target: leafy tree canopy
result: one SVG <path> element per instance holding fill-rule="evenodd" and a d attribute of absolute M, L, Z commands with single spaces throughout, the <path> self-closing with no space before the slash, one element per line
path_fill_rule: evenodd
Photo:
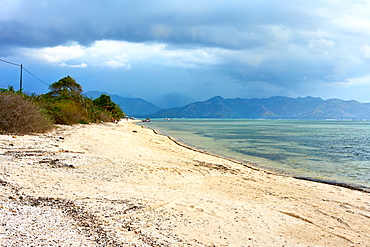
<path fill-rule="evenodd" d="M 56 97 L 67 98 L 76 98 L 81 97 L 82 90 L 82 86 L 75 81 L 76 80 L 69 76 L 67 76 L 54 83 L 49 86 L 50 91 L 51 90 L 49 94 L 52 96 Z"/>
<path fill-rule="evenodd" d="M 119 106 L 111 100 L 111 97 L 105 94 L 101 94 L 101 96 L 93 101 L 93 104 L 106 110 L 112 114 L 112 116 L 114 119 L 118 119 L 125 116 L 123 115 L 125 115 Z"/>
<path fill-rule="evenodd" d="M 99 98 L 97 98 L 94 100 L 93 101 L 95 105 L 106 108 L 111 107 L 112 107 L 114 103 L 112 101 L 110 96 L 105 94 L 101 94 Z"/>

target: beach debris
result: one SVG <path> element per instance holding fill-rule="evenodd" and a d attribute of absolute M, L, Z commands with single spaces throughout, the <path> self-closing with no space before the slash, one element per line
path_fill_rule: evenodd
<path fill-rule="evenodd" d="M 65 199 L 48 197 L 32 196 L 24 194 L 15 186 L 4 181 L 0 181 L 5 192 L 9 195 L 6 200 L 2 202 L 2 208 L 0 208 L 0 220 L 4 222 L 3 227 L 7 229 L 4 233 L 4 238 L 0 242 L 4 246 L 12 246 L 16 242 L 21 246 L 36 246 L 35 243 L 39 246 L 126 246 L 111 230 L 105 229 L 104 224 L 99 218 L 87 211 L 85 207 L 76 204 L 74 201 Z M 5 212 L 7 211 L 12 212 L 11 214 Z M 28 222 L 33 222 L 32 226 Z"/>
<path fill-rule="evenodd" d="M 214 169 L 225 172 L 230 172 L 232 174 L 238 174 L 239 171 L 236 169 L 232 169 L 224 165 L 220 164 L 210 163 L 202 161 L 194 160 L 196 163 L 195 162 L 194 166 L 199 167 L 205 167 L 210 169 Z"/>
<path fill-rule="evenodd" d="M 39 163 L 45 163 L 50 165 L 54 168 L 77 168 L 74 165 L 70 164 L 62 163 L 61 160 L 57 159 L 44 159 L 38 162 Z"/>

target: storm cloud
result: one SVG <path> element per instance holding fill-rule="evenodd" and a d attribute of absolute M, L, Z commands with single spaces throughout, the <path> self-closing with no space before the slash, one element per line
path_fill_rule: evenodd
<path fill-rule="evenodd" d="M 0 0 L 0 59 L 23 64 L 46 81 L 51 83 L 67 75 L 74 77 L 86 90 L 100 90 L 125 96 L 149 98 L 176 92 L 198 100 L 218 95 L 225 97 L 266 97 L 278 95 L 297 97 L 310 95 L 331 98 L 355 99 L 364 102 L 370 101 L 367 93 L 370 89 L 370 2 L 361 0 L 317 1 L 240 1 L 207 0 L 199 1 L 144 0 L 128 1 L 90 1 Z M 17 76 L 9 64 L 0 63 L 0 87 L 5 87 L 17 80 Z M 45 86 L 31 80 L 28 91 L 40 91 Z"/>

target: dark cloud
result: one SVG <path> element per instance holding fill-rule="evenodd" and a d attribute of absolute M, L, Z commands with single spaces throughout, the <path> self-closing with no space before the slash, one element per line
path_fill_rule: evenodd
<path fill-rule="evenodd" d="M 297 16 L 287 4 L 279 1 L 273 2 L 268 1 L 264 4 L 245 1 L 233 1 L 229 3 L 222 1 L 190 1 L 186 2 L 174 1 L 92 1 L 82 0 L 80 1 L 21 1 L 14 9 L 14 15 L 7 20 L 1 22 L 1 32 L 7 34 L 0 37 L 1 44 L 18 44 L 34 46 L 55 45 L 62 44 L 69 40 L 76 41 L 82 44 L 89 44 L 96 40 L 107 39 L 123 40 L 137 42 L 159 41 L 179 44 L 186 43 L 198 43 L 211 46 L 242 48 L 257 44 L 265 39 L 271 38 L 263 26 L 274 25 L 297 25 L 291 20 L 296 17 L 297 23 L 302 22 L 304 15 Z M 310 18 L 310 26 L 315 25 Z"/>
<path fill-rule="evenodd" d="M 0 32 L 0 57 L 29 63 L 59 75 L 70 71 L 78 75 L 87 86 L 119 88 L 121 84 L 130 85 L 130 94 L 135 95 L 163 94 L 183 91 L 190 94 L 193 98 L 218 94 L 229 97 L 258 95 L 265 96 L 277 94 L 283 95 L 304 96 L 311 93 L 315 96 L 330 97 L 338 91 L 338 97 L 343 97 L 347 87 L 348 95 L 355 95 L 354 91 L 370 89 L 370 83 L 366 83 L 366 77 L 370 78 L 370 36 L 368 31 L 370 24 L 368 1 L 321 1 L 317 0 L 307 1 L 253 1 L 237 0 L 233 1 L 213 0 L 194 1 L 150 0 L 123 1 L 119 0 L 101 1 L 78 0 L 50 1 L 0 0 Z M 142 92 L 145 87 L 149 89 L 149 93 Z M 103 80 L 102 74 L 110 81 Z"/>

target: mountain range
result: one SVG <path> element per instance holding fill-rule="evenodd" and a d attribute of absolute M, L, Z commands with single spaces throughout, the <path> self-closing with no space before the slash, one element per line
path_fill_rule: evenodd
<path fill-rule="evenodd" d="M 270 118 L 275 119 L 279 118 L 284 119 L 370 119 L 370 103 L 363 103 L 353 100 L 346 101 L 339 99 L 332 99 L 324 100 L 318 97 L 293 98 L 280 96 L 259 99 L 255 98 L 251 99 L 240 98 L 226 99 L 219 96 L 214 97 L 205 101 L 191 103 L 184 106 L 163 109 L 156 105 L 140 98 L 121 97 L 117 95 L 95 91 L 91 91 L 84 94 L 94 99 L 98 97 L 103 93 L 109 95 L 114 102 L 118 104 L 125 113 L 130 116 L 156 118 Z M 175 95 L 171 95 L 174 101 L 174 105 L 178 104 Z"/>
<path fill-rule="evenodd" d="M 299 119 L 370 119 L 370 103 L 362 103 L 353 100 L 347 101 L 336 99 L 332 99 L 324 100 L 318 97 L 293 98 L 277 96 L 276 97 L 257 99 L 245 99 L 241 98 L 227 99 L 218 96 L 202 102 L 197 102 L 181 107 L 160 110 L 160 111 L 150 115 L 150 117 L 165 118 L 268 118 Z"/>

